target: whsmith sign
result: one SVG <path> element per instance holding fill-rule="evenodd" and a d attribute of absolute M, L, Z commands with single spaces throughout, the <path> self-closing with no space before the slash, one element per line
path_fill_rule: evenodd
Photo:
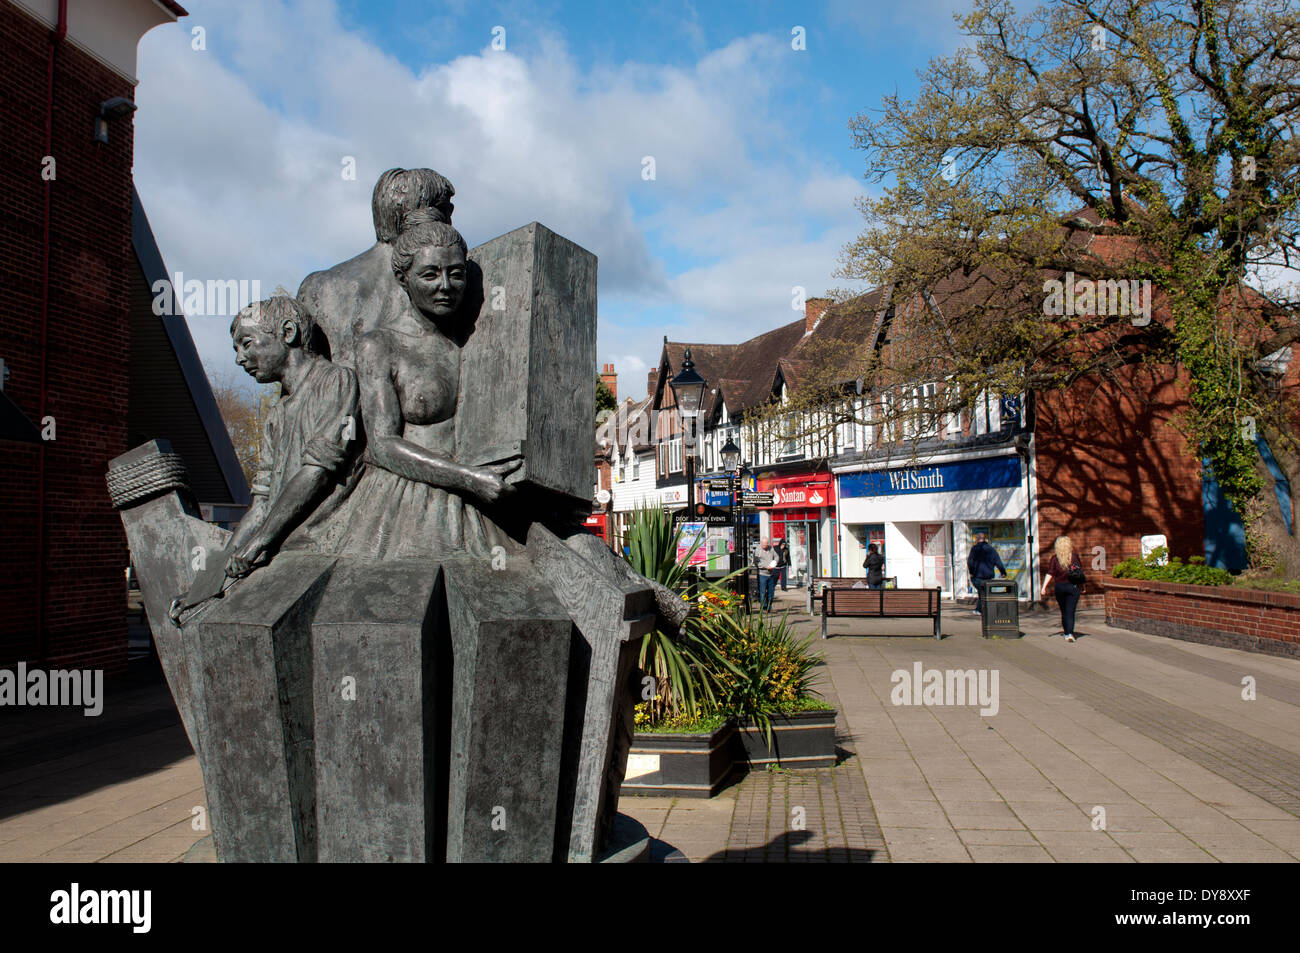
<path fill-rule="evenodd" d="M 1022 480 L 1021 461 L 1017 455 L 935 465 L 843 474 L 839 477 L 841 497 L 872 497 L 927 493 L 936 493 L 1019 486 Z"/>

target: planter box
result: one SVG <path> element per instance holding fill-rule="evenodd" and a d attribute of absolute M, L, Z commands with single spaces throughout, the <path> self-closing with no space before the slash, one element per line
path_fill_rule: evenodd
<path fill-rule="evenodd" d="M 1196 586 L 1159 581 L 1110 577 L 1100 580 L 1105 596 L 1105 616 L 1108 625 L 1184 640 L 1300 659 L 1300 595 L 1233 587 Z"/>
<path fill-rule="evenodd" d="M 772 749 L 769 749 L 763 731 L 757 727 L 739 727 L 736 734 L 735 759 L 741 763 L 747 762 L 754 767 L 775 763 L 787 768 L 832 766 L 836 763 L 835 736 L 836 709 L 820 711 L 806 711 L 772 718 Z"/>
<path fill-rule="evenodd" d="M 629 754 L 625 776 L 620 791 L 621 795 L 711 797 L 720 789 L 731 773 L 735 725 L 729 722 L 709 734 L 661 733 L 636 733 Z"/>

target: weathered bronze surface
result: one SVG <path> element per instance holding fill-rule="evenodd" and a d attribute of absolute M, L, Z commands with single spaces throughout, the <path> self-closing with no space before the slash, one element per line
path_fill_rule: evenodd
<path fill-rule="evenodd" d="M 640 854 L 614 849 L 610 839 L 627 752 L 637 645 L 653 626 L 677 628 L 687 613 L 683 600 L 640 576 L 580 525 L 590 505 L 597 264 L 592 254 L 534 222 L 471 251 L 451 224 L 453 187 L 433 170 L 396 170 L 381 175 L 374 192 L 375 246 L 304 281 L 296 300 L 280 296 L 242 311 L 230 329 L 238 363 L 261 382 L 279 382 L 282 394 L 267 423 L 253 506 L 230 541 L 195 521 L 182 480 L 160 477 L 141 459 L 168 461 L 157 443 L 114 461 L 109 474 L 151 610 L 170 604 L 176 623 L 156 643 L 204 771 L 216 850 L 221 860 L 424 861 L 589 861 Z M 187 558 L 194 546 L 209 546 L 222 571 L 189 572 Z"/>

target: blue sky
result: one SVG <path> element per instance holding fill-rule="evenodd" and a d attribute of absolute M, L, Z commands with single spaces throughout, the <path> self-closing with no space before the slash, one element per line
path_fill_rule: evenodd
<path fill-rule="evenodd" d="M 848 283 L 833 276 L 840 248 L 864 225 L 852 202 L 865 188 L 861 154 L 852 149 L 847 120 L 893 91 L 914 92 L 917 69 L 961 43 L 949 2 L 689 3 L 622 4 L 547 2 L 494 3 L 338 0 L 273 0 L 229 3 L 189 0 L 190 17 L 150 32 L 140 43 L 135 179 L 169 268 L 195 278 L 259 280 L 265 294 L 366 249 L 372 243 L 368 196 L 378 173 L 391 166 L 431 166 L 457 185 L 455 223 L 472 245 L 537 219 L 600 257 L 598 361 L 616 364 L 622 396 L 641 396 L 661 339 L 734 342 L 796 319 L 791 288 L 802 285 L 810 295 Z M 208 365 L 233 368 L 224 316 L 188 315 L 193 335 Z M 804 28 L 806 50 L 792 50 L 793 28 Z M 356 162 L 355 181 L 339 172 L 349 158 Z M 654 157 L 655 178 L 642 177 L 646 156 Z M 496 27 L 504 28 L 504 51 L 492 47 Z"/>

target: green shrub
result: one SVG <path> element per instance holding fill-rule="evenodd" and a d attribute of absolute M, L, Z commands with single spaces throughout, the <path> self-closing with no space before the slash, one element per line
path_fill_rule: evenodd
<path fill-rule="evenodd" d="M 686 569 L 690 553 L 680 563 L 676 557 L 682 530 L 659 508 L 643 508 L 634 513 L 627 535 L 629 564 L 638 572 L 691 598 L 691 607 L 681 634 L 656 631 L 643 638 L 639 666 L 654 678 L 655 695 L 637 705 L 637 731 L 709 731 L 731 716 L 762 727 L 770 742 L 771 715 L 830 707 L 814 698 L 812 669 L 823 660 L 811 650 L 813 635 L 799 640 L 785 617 L 746 616 L 741 610 L 742 599 L 729 589 L 730 576 L 714 583 L 700 578 L 693 583 Z"/>
<path fill-rule="evenodd" d="M 671 715 L 656 722 L 650 722 L 647 711 L 645 720 L 641 717 L 646 704 L 637 705 L 637 731 L 648 733 L 665 733 L 710 734 L 727 723 L 729 716 L 719 712 L 694 716 L 679 714 Z"/>
<path fill-rule="evenodd" d="M 1228 571 L 1204 565 L 1204 556 L 1191 557 L 1185 565 L 1179 557 L 1171 557 L 1162 566 L 1161 562 L 1167 555 L 1167 548 L 1162 546 L 1156 548 L 1145 557 L 1133 557 L 1119 563 L 1113 570 L 1112 575 L 1117 578 L 1126 578 L 1169 582 L 1190 585 L 1218 586 L 1235 584 L 1235 577 Z"/>
<path fill-rule="evenodd" d="M 760 615 L 751 618 L 736 614 L 716 617 L 713 636 L 721 664 L 715 672 L 714 683 L 721 709 L 745 723 L 761 727 L 770 745 L 772 715 L 804 709 L 815 694 L 813 669 L 823 661 L 822 655 L 811 651 L 814 635 L 799 639 L 785 614 L 778 618 Z"/>
<path fill-rule="evenodd" d="M 718 598 L 732 595 L 721 585 L 702 580 L 695 587 L 699 594 L 695 597 L 681 633 L 656 630 L 643 637 L 638 663 L 641 669 L 653 677 L 655 692 L 646 707 L 645 726 L 649 726 L 674 716 L 693 718 L 718 710 L 714 673 L 722 666 L 711 636 L 712 623 L 705 615 L 714 611 L 715 603 L 705 602 L 701 596 L 709 593 Z M 627 532 L 628 562 L 635 571 L 690 598 L 691 578 L 687 571 L 689 561 L 699 544 L 699 540 L 678 560 L 678 546 L 682 536 L 682 528 L 658 507 L 640 507 L 634 513 Z"/>

